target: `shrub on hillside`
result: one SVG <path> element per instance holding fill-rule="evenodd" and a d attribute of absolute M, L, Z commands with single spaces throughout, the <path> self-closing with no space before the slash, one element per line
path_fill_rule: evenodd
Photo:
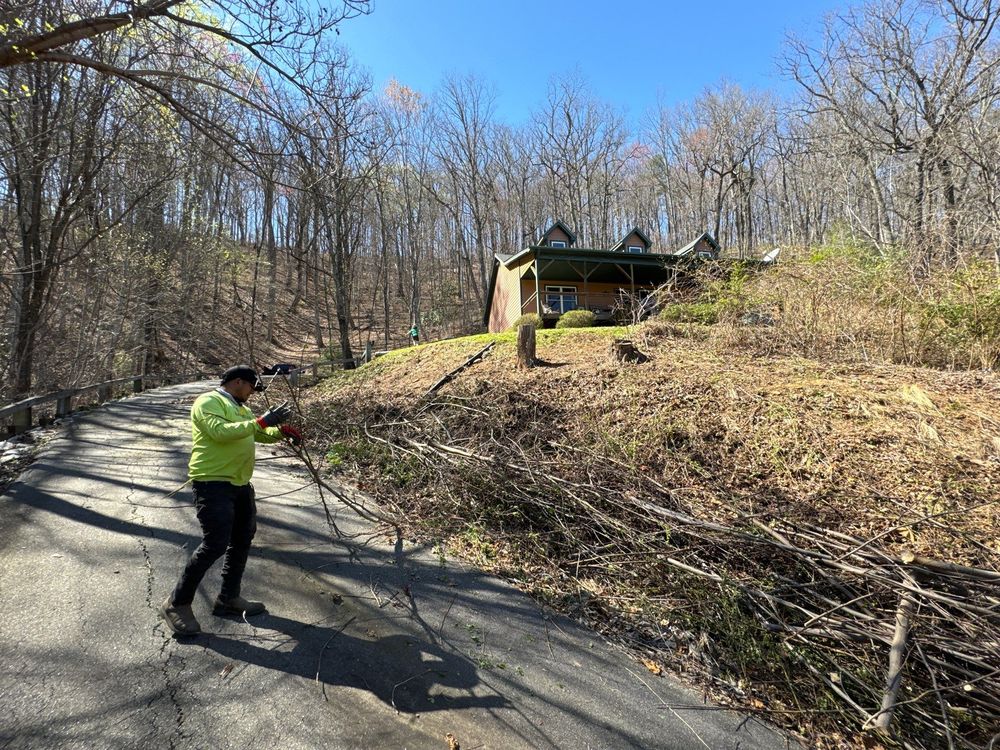
<path fill-rule="evenodd" d="M 964 365 L 974 367 L 994 368 L 1000 360 L 1000 292 L 996 288 L 996 277 L 993 269 L 986 267 L 973 267 L 952 273 L 945 284 L 940 284 L 936 295 L 917 304 L 916 312 L 923 338 L 932 340 L 948 354 L 948 366 Z"/>
<path fill-rule="evenodd" d="M 583 328 L 595 326 L 595 315 L 591 311 L 578 309 L 569 311 L 563 314 L 558 320 L 555 327 L 559 329 L 570 328 Z"/>
<path fill-rule="evenodd" d="M 510 330 L 517 331 L 520 326 L 529 324 L 534 325 L 537 329 L 541 329 L 543 326 L 543 322 L 541 316 L 536 313 L 527 313 L 520 316 L 513 324 Z"/>
<path fill-rule="evenodd" d="M 710 325 L 717 323 L 719 316 L 718 305 L 714 302 L 697 302 L 693 303 L 675 303 L 665 306 L 660 314 L 660 318 L 668 322 L 695 323 Z"/>
<path fill-rule="evenodd" d="M 997 290 L 996 271 L 992 264 L 972 262 L 962 269 L 935 268 L 929 272 L 919 267 L 917 255 L 843 243 L 791 250 L 779 265 L 727 282 L 725 291 L 716 302 L 720 324 L 713 329 L 720 340 L 740 351 L 801 356 L 818 359 L 893 362 L 948 369 L 995 368 L 1000 361 L 1000 294 Z M 747 310 L 767 311 L 773 321 L 764 326 L 740 324 Z M 701 296 L 702 302 L 721 291 L 717 286 Z"/>

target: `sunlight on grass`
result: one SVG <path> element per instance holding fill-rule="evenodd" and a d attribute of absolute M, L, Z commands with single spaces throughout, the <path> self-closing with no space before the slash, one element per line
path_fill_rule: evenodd
<path fill-rule="evenodd" d="M 431 351 L 435 353 L 450 349 L 468 349 L 470 354 L 474 353 L 476 347 L 482 347 L 492 342 L 496 342 L 498 346 L 516 345 L 517 331 L 509 331 L 500 333 L 485 333 L 447 339 L 389 351 L 361 369 L 362 371 L 380 363 L 385 363 Z M 543 345 L 571 337 L 606 338 L 628 336 L 630 328 L 625 326 L 601 326 L 590 328 L 562 329 L 545 329 L 537 331 L 537 344 Z"/>

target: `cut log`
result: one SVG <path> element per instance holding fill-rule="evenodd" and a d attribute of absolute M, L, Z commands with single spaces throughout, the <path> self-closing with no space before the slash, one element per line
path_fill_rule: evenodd
<path fill-rule="evenodd" d="M 517 362 L 519 367 L 524 368 L 529 368 L 534 367 L 537 361 L 536 356 L 536 330 L 534 324 L 524 324 L 519 326 L 518 330 L 517 349 Z"/>

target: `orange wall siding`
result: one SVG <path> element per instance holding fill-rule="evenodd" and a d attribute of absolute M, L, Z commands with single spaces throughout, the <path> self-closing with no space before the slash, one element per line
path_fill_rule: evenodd
<path fill-rule="evenodd" d="M 518 268 L 509 269 L 501 263 L 498 269 L 490 313 L 489 324 L 489 332 L 494 333 L 507 330 L 520 315 L 519 276 Z"/>

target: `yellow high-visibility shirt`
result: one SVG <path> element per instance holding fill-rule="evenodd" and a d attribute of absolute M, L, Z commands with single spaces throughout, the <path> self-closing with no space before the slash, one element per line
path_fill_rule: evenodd
<path fill-rule="evenodd" d="M 238 404 L 227 394 L 216 390 L 200 395 L 191 408 L 192 436 L 192 450 L 189 465 L 189 476 L 192 480 L 205 481 L 225 481 L 237 486 L 243 486 L 250 482 L 253 472 L 255 456 L 255 442 L 272 443 L 279 441 L 282 436 L 278 427 L 260 428 L 253 413 L 247 406 Z"/>

